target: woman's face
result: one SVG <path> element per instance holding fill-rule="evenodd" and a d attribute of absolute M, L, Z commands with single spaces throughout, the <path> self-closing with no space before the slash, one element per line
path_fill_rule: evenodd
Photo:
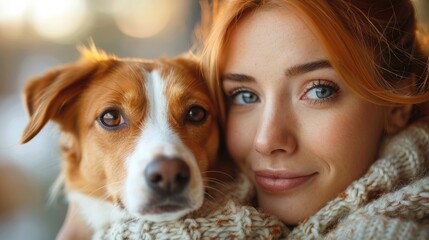
<path fill-rule="evenodd" d="M 243 19 L 233 31 L 224 58 L 222 76 L 223 89 L 228 98 L 227 141 L 228 150 L 235 161 L 256 186 L 258 205 L 266 211 L 279 216 L 286 224 L 296 224 L 312 215 L 340 193 L 353 181 L 362 176 L 375 159 L 384 125 L 384 112 L 383 108 L 363 100 L 350 90 L 331 66 L 326 53 L 320 42 L 301 19 L 290 10 L 272 10 L 253 12 Z"/>

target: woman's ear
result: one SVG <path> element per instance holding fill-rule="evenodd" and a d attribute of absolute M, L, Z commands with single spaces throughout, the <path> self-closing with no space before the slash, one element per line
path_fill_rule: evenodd
<path fill-rule="evenodd" d="M 395 133 L 400 130 L 404 128 L 407 124 L 410 118 L 410 116 L 412 111 L 413 105 L 400 105 L 402 106 L 389 107 L 387 108 L 386 113 L 386 117 L 385 132 L 389 134 Z"/>

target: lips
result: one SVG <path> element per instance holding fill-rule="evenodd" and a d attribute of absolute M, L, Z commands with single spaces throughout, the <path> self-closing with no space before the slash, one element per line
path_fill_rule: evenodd
<path fill-rule="evenodd" d="M 255 173 L 255 180 L 257 185 L 262 188 L 263 191 L 274 193 L 282 193 L 290 191 L 306 183 L 317 175 L 317 172 L 312 173 L 308 174 L 292 173 L 284 171 L 279 171 L 264 170 L 260 171 L 253 172 Z"/>

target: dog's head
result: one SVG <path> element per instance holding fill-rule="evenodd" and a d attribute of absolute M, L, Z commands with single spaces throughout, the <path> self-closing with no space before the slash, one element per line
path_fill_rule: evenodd
<path fill-rule="evenodd" d="M 22 137 L 23 144 L 32 139 L 49 120 L 57 122 L 63 135 L 61 146 L 64 162 L 65 185 L 68 191 L 77 191 L 93 198 L 105 200 L 115 205 L 124 207 L 128 212 L 154 221 L 175 219 L 201 206 L 204 196 L 205 174 L 216 158 L 219 136 L 215 110 L 205 83 L 201 77 L 198 65 L 195 61 L 186 58 L 164 59 L 153 61 L 137 59 L 120 59 L 92 50 L 85 50 L 83 59 L 77 63 L 59 68 L 29 82 L 24 90 L 25 102 L 30 118 Z"/>

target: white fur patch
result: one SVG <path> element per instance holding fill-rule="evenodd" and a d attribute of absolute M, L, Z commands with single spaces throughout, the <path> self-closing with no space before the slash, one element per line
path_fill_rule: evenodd
<path fill-rule="evenodd" d="M 99 199 L 93 198 L 78 192 L 68 192 L 68 198 L 69 202 L 77 202 L 81 213 L 84 217 L 87 222 L 92 228 L 96 229 L 100 229 L 108 226 L 108 224 L 125 216 L 125 212 L 121 211 L 118 207 L 116 207 L 110 203 Z"/>
<path fill-rule="evenodd" d="M 171 128 L 168 122 L 168 100 L 165 94 L 165 80 L 162 79 L 158 71 L 154 71 L 146 75 L 147 80 L 145 84 L 146 92 L 146 97 L 148 101 L 147 113 L 148 115 L 145 121 L 142 125 L 141 133 L 134 150 L 126 160 L 126 164 L 128 172 L 125 183 L 124 200 L 124 204 L 131 214 L 154 221 L 168 220 L 172 220 L 200 207 L 203 201 L 204 192 L 203 187 L 202 178 L 195 158 L 191 151 L 184 145 L 180 138 Z M 177 157 L 183 159 L 190 169 L 190 184 L 187 189 L 191 203 L 193 207 L 188 210 L 184 210 L 174 213 L 138 215 L 138 211 L 149 201 L 150 195 L 150 191 L 144 177 L 144 172 L 147 165 L 158 155 L 169 157 Z"/>

